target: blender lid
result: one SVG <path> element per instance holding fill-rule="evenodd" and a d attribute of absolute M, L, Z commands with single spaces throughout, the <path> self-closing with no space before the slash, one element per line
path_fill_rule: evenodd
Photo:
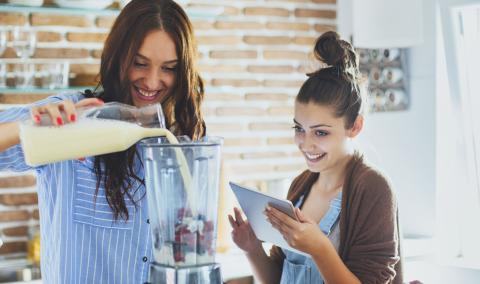
<path fill-rule="evenodd" d="M 157 137 L 142 139 L 140 142 L 140 146 L 145 147 L 184 147 L 207 146 L 221 146 L 223 143 L 223 137 L 217 136 L 205 136 L 198 140 L 192 141 L 186 136 L 178 136 L 177 138 L 180 144 L 172 144 L 164 137 Z"/>

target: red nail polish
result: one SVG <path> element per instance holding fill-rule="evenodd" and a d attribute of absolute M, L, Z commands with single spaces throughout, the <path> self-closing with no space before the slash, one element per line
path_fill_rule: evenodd
<path fill-rule="evenodd" d="M 73 113 L 70 117 L 70 121 L 73 122 L 77 121 L 76 120 L 76 115 L 74 114 Z"/>
<path fill-rule="evenodd" d="M 34 117 L 34 121 L 37 123 L 40 123 L 41 119 L 39 115 L 35 115 Z"/>
<path fill-rule="evenodd" d="M 57 124 L 59 125 L 63 125 L 63 121 L 61 117 L 57 117 Z"/>

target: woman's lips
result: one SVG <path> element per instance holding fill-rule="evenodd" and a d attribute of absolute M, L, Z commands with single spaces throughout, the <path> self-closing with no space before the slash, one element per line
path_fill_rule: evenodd
<path fill-rule="evenodd" d="M 304 156 L 306 157 L 307 161 L 314 163 L 319 161 L 323 159 L 327 154 L 328 153 L 316 154 L 312 154 L 304 152 Z"/>
<path fill-rule="evenodd" d="M 147 91 L 138 87 L 134 86 L 133 87 L 133 88 L 135 92 L 135 96 L 136 96 L 140 99 L 146 101 L 152 101 L 156 100 L 159 96 L 160 95 L 160 91 L 159 90 L 155 91 Z"/>

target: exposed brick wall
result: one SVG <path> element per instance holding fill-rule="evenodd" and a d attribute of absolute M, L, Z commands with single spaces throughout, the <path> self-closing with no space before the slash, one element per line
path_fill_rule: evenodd
<path fill-rule="evenodd" d="M 0 249 L 0 255 L 5 255 L 14 256 L 18 255 L 23 256 L 26 250 L 28 225 L 38 224 L 39 216 L 37 206 L 37 195 L 35 191 L 35 177 L 33 173 L 24 173 L 18 174 L 3 172 L 0 175 L 0 228 L 2 231 L 2 237 L 4 244 Z"/>
<path fill-rule="evenodd" d="M 217 1 L 181 0 L 181 4 L 187 8 L 201 8 L 216 9 L 220 7 L 222 12 L 217 18 L 192 17 L 199 46 L 199 67 L 206 84 L 206 98 L 204 109 L 209 134 L 225 137 L 223 170 L 225 179 L 256 185 L 265 180 L 294 177 L 304 167 L 304 163 L 292 141 L 292 118 L 294 97 L 305 78 L 305 73 L 316 68 L 311 52 L 314 41 L 322 31 L 335 29 L 336 7 L 335 0 L 221 0 Z M 103 42 L 114 20 L 115 16 L 77 15 L 63 15 L 60 9 L 57 13 L 0 13 L 0 25 L 28 25 L 38 32 L 38 47 L 31 61 L 38 62 L 66 59 L 71 63 L 71 74 L 70 85 L 75 86 L 90 86 L 94 84 Z M 34 190 L 34 177 L 31 173 L 15 177 L 10 173 L 3 173 L 0 182 L 0 226 L 3 230 L 5 244 L 0 250 L 0 254 L 22 253 L 25 249 L 26 224 L 39 219 Z M 43 98 L 49 94 L 0 94 L 0 105 L 23 104 Z M 19 62 L 12 49 L 8 47 L 1 60 L 13 63 Z M 225 188 L 221 198 L 227 203 L 233 199 Z"/>

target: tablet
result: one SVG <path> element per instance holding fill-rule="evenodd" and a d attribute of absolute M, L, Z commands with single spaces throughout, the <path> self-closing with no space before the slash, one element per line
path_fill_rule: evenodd
<path fill-rule="evenodd" d="M 294 207 L 290 200 L 280 199 L 234 183 L 230 182 L 230 186 L 234 193 L 253 230 L 258 239 L 295 252 L 304 255 L 308 255 L 289 246 L 279 231 L 273 227 L 267 220 L 263 212 L 268 204 L 269 205 L 283 212 L 296 220 L 297 220 L 296 216 L 294 212 Z"/>

